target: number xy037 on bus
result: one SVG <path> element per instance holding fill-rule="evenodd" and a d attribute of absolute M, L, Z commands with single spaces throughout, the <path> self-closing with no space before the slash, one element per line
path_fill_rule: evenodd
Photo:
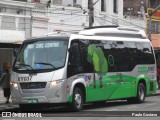
<path fill-rule="evenodd" d="M 144 31 L 134 28 L 115 26 L 105 26 L 101 27 L 96 27 L 85 29 L 76 34 L 67 35 L 59 33 L 45 36 L 46 37 L 35 38 L 24 41 L 13 65 L 11 79 L 11 94 L 13 103 L 18 104 L 22 109 L 28 106 L 44 104 L 54 105 L 63 104 L 68 104 L 72 110 L 77 111 L 82 109 L 84 103 L 95 102 L 104 102 L 108 100 L 122 99 L 126 99 L 130 102 L 135 102 L 142 103 L 145 101 L 145 97 L 156 92 L 156 65 L 154 53 L 152 46 L 149 40 L 147 39 Z"/>

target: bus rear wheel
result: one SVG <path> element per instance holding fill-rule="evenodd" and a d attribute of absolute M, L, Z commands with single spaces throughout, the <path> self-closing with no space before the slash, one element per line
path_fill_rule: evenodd
<path fill-rule="evenodd" d="M 145 87 L 143 83 L 139 83 L 137 91 L 137 96 L 134 98 L 128 98 L 127 101 L 129 103 L 143 103 L 145 101 L 146 91 Z"/>
<path fill-rule="evenodd" d="M 73 96 L 71 105 L 70 106 L 73 111 L 79 111 L 83 108 L 84 98 L 82 91 L 80 88 L 76 87 L 77 88 L 74 88 L 73 92 Z"/>
<path fill-rule="evenodd" d="M 139 83 L 137 93 L 136 102 L 139 103 L 143 103 L 145 100 L 146 92 L 145 87 L 143 83 Z"/>

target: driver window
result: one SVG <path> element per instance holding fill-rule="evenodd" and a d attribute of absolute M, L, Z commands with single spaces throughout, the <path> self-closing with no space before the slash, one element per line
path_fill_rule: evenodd
<path fill-rule="evenodd" d="M 83 73 L 83 67 L 81 61 L 82 63 L 81 56 L 81 55 L 79 47 L 79 43 L 77 42 L 72 42 L 71 45 L 69 52 L 69 59 L 68 64 L 67 75 L 68 77 L 78 74 Z"/>

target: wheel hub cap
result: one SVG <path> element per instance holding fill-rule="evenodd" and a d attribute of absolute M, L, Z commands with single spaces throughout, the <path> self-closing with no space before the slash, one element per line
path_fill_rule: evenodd
<path fill-rule="evenodd" d="M 82 99 L 80 94 L 76 94 L 75 97 L 75 103 L 78 109 L 81 105 Z"/>
<path fill-rule="evenodd" d="M 144 98 L 144 92 L 143 88 L 140 88 L 139 93 L 140 99 L 143 100 Z"/>

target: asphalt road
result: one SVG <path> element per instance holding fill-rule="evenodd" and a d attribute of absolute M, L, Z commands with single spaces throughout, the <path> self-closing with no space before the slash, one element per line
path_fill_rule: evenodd
<path fill-rule="evenodd" d="M 64 107 L 50 108 L 51 109 L 45 108 L 35 110 L 35 112 L 39 112 L 45 115 L 46 116 L 53 116 L 54 113 L 54 116 L 80 116 L 78 117 L 83 116 L 100 116 L 103 115 L 104 117 L 107 112 L 108 116 L 125 116 L 129 115 L 130 116 L 133 111 L 137 111 L 141 112 L 146 111 L 153 111 L 153 113 L 156 113 L 156 111 L 159 111 L 158 114 L 160 115 L 160 96 L 149 96 L 151 97 L 146 97 L 146 99 L 144 103 L 140 104 L 130 104 L 125 101 L 126 100 L 109 101 L 105 103 L 107 104 L 96 104 L 98 103 L 93 104 L 89 104 L 85 105 L 82 111 L 77 113 L 78 112 L 73 112 L 69 111 L 67 107 Z M 21 112 L 27 112 L 21 110 L 17 107 L 10 109 L 1 109 L 1 111 Z M 36 109 L 35 107 L 34 109 Z M 34 112 L 33 110 L 32 112 Z"/>

